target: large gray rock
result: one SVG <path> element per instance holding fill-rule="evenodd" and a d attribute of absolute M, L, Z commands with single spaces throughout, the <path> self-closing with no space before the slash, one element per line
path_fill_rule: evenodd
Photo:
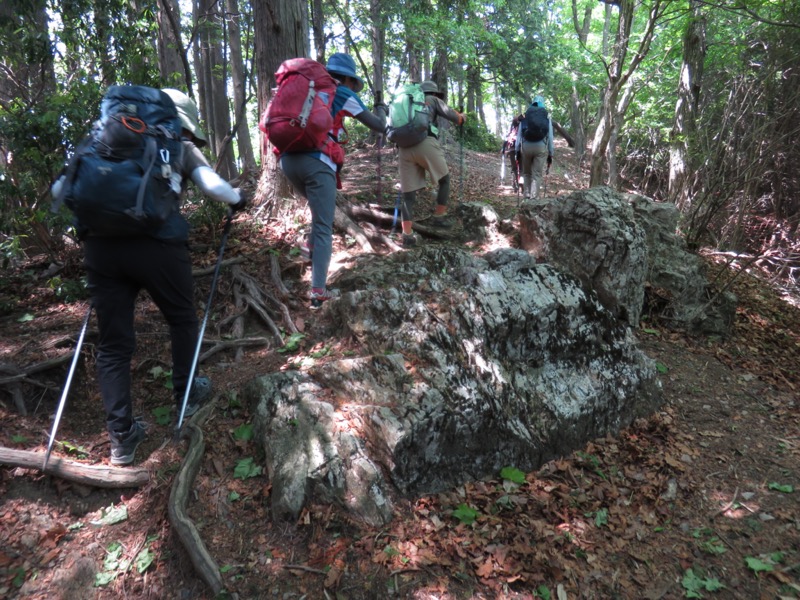
<path fill-rule="evenodd" d="M 606 187 L 595 187 L 563 196 L 524 203 L 519 213 L 521 246 L 535 256 L 538 262 L 545 262 L 578 278 L 585 287 L 594 291 L 607 309 L 637 328 L 645 303 L 647 289 L 652 292 L 653 303 L 648 308 L 656 311 L 655 316 L 677 328 L 696 334 L 727 334 L 732 324 L 737 299 L 730 293 L 714 294 L 710 291 L 703 264 L 699 257 L 687 251 L 683 239 L 676 234 L 679 213 L 673 204 L 655 202 L 643 196 L 618 193 Z"/>
<path fill-rule="evenodd" d="M 397 493 L 409 497 L 450 488 L 468 480 L 494 475 L 506 465 L 529 470 L 584 445 L 588 440 L 614 433 L 657 407 L 661 399 L 652 361 L 637 349 L 630 329 L 573 277 L 537 261 L 524 250 L 503 249 L 478 257 L 455 248 L 427 247 L 382 258 L 369 257 L 336 281 L 343 298 L 329 302 L 323 316 L 331 320 L 334 338 L 352 340 L 357 355 L 317 361 L 306 358 L 302 370 L 263 376 L 246 385 L 245 396 L 256 408 L 255 424 L 265 452 L 272 485 L 273 511 L 276 517 L 295 518 L 308 500 L 335 501 L 372 525 L 385 522 L 392 517 L 392 499 Z"/>

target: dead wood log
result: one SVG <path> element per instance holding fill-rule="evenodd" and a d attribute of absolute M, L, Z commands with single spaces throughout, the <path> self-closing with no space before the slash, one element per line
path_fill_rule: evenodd
<path fill-rule="evenodd" d="M 233 348 L 239 348 L 257 346 L 269 345 L 270 341 L 266 338 L 246 338 L 242 339 L 218 340 L 203 340 L 206 342 L 212 342 L 214 345 L 199 356 L 199 362 L 203 362 L 215 354 L 222 351 Z"/>
<path fill-rule="evenodd" d="M 386 228 L 390 228 L 394 222 L 393 214 L 389 214 L 378 208 L 373 208 L 370 206 L 355 205 L 349 206 L 344 209 L 347 215 L 354 220 L 371 222 L 378 226 Z M 398 214 L 398 219 L 400 218 Z"/>
<path fill-rule="evenodd" d="M 363 251 L 368 253 L 373 252 L 372 246 L 361 228 L 337 205 L 334 217 L 334 226 L 344 231 L 355 239 Z"/>
<path fill-rule="evenodd" d="M 168 509 L 169 519 L 190 559 L 197 573 L 210 588 L 216 596 L 225 590 L 219 567 L 207 549 L 196 527 L 187 514 L 186 509 L 196 476 L 199 470 L 204 451 L 204 439 L 200 425 L 215 407 L 216 398 L 201 409 L 185 426 L 183 437 L 189 439 L 189 446 L 171 488 Z"/>
<path fill-rule="evenodd" d="M 147 469 L 139 467 L 126 467 L 122 468 L 102 465 L 88 465 L 64 459 L 51 454 L 45 473 L 54 476 L 88 486 L 103 488 L 129 488 L 140 487 L 150 482 L 150 475 Z M 45 456 L 44 452 L 20 450 L 0 447 L 0 464 L 31 469 L 41 470 Z"/>

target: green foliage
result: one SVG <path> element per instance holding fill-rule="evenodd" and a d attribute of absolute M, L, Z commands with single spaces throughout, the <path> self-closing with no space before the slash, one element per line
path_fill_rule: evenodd
<path fill-rule="evenodd" d="M 526 477 L 524 472 L 516 468 L 512 467 L 504 467 L 500 472 L 500 476 L 504 479 L 512 482 L 518 485 L 523 485 L 526 481 Z"/>
<path fill-rule="evenodd" d="M 252 440 L 253 436 L 253 425 L 249 423 L 243 423 L 233 431 L 233 438 L 238 441 L 248 441 Z"/>
<path fill-rule="evenodd" d="M 238 479 L 246 479 L 256 477 L 262 473 L 262 468 L 254 463 L 254 458 L 248 457 L 249 458 L 242 459 L 238 461 L 234 469 L 234 477 Z"/>
<path fill-rule="evenodd" d="M 685 591 L 685 598 L 704 598 L 702 591 L 708 591 L 712 592 L 722 590 L 725 586 L 716 578 L 704 578 L 695 573 L 693 569 L 689 568 L 684 574 L 681 583 Z"/>
<path fill-rule="evenodd" d="M 459 520 L 462 524 L 469 525 L 475 522 L 476 519 L 479 514 L 478 511 L 467 505 L 462 503 L 452 513 L 453 517 Z"/>
<path fill-rule="evenodd" d="M 770 482 L 768 485 L 768 489 L 778 491 L 784 493 L 792 493 L 794 490 L 793 486 L 788 484 L 780 484 L 776 482 Z"/>

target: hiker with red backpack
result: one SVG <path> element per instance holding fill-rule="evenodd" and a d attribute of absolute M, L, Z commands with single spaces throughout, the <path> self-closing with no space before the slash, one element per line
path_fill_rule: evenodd
<path fill-rule="evenodd" d="M 197 107 L 192 99 L 176 89 L 159 90 L 141 86 L 112 86 L 104 97 L 101 107 L 102 116 L 91 135 L 79 146 L 62 175 L 53 186 L 54 210 L 63 203 L 75 213 L 77 233 L 82 242 L 92 309 L 96 310 L 99 332 L 96 355 L 97 374 L 111 443 L 110 464 L 127 465 L 133 462 L 136 449 L 146 436 L 146 424 L 134 417 L 131 390 L 131 363 L 136 344 L 134 325 L 135 303 L 140 290 L 146 289 L 170 327 L 173 394 L 177 410 L 181 411 L 191 372 L 199 333 L 199 325 L 194 299 L 191 257 L 188 249 L 189 225 L 180 212 L 180 197 L 190 180 L 206 195 L 236 211 L 244 209 L 248 198 L 214 172 L 199 148 L 206 145 L 206 137 L 199 124 Z M 211 381 L 203 376 L 193 380 L 184 414 L 193 415 L 211 392 Z"/>
<path fill-rule="evenodd" d="M 327 288 L 327 278 L 332 252 L 333 223 L 336 205 L 336 190 L 341 187 L 339 175 L 344 159 L 344 152 L 339 142 L 345 116 L 355 118 L 373 131 L 384 133 L 387 109 L 383 104 L 376 104 L 373 115 L 357 95 L 364 87 L 364 82 L 356 72 L 355 60 L 344 52 L 331 55 L 325 68 L 310 59 L 299 58 L 286 61 L 275 75 L 279 86 L 262 120 L 261 128 L 280 156 L 280 167 L 297 192 L 307 199 L 312 217 L 312 225 L 306 248 L 312 267 L 310 301 L 312 310 L 320 308 L 324 302 L 338 295 L 338 290 Z M 300 107 L 293 106 L 299 99 Z M 307 131 L 313 127 L 314 133 Z"/>
<path fill-rule="evenodd" d="M 523 194 L 525 199 L 537 199 L 541 191 L 544 171 L 546 163 L 548 172 L 552 163 L 554 154 L 553 129 L 551 120 L 542 96 L 536 96 L 528 108 L 520 125 L 516 145 L 516 151 L 521 159 L 520 175 L 523 179 Z"/>

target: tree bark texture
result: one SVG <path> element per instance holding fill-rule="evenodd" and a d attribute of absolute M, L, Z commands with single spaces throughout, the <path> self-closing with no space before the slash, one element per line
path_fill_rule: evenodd
<path fill-rule="evenodd" d="M 310 52 L 308 36 L 309 31 L 307 3 L 290 0 L 254 0 L 253 5 L 255 28 L 255 52 L 258 87 L 258 106 L 259 114 L 263 114 L 271 98 L 273 89 L 276 85 L 274 75 L 281 63 L 288 58 L 307 56 Z M 288 181 L 280 170 L 276 158 L 270 147 L 266 149 L 262 148 L 262 170 L 258 193 L 261 202 L 273 202 L 290 196 L 291 188 Z"/>
<path fill-rule="evenodd" d="M 668 185 L 668 198 L 682 211 L 691 205 L 691 188 L 688 176 L 694 171 L 691 155 L 691 146 L 696 127 L 699 99 L 699 92 L 702 82 L 706 51 L 705 33 L 706 29 L 705 17 L 700 14 L 699 2 L 692 2 L 692 14 L 688 21 L 683 41 L 683 62 L 678 83 L 677 98 L 673 126 L 670 136 L 670 167 Z"/>

